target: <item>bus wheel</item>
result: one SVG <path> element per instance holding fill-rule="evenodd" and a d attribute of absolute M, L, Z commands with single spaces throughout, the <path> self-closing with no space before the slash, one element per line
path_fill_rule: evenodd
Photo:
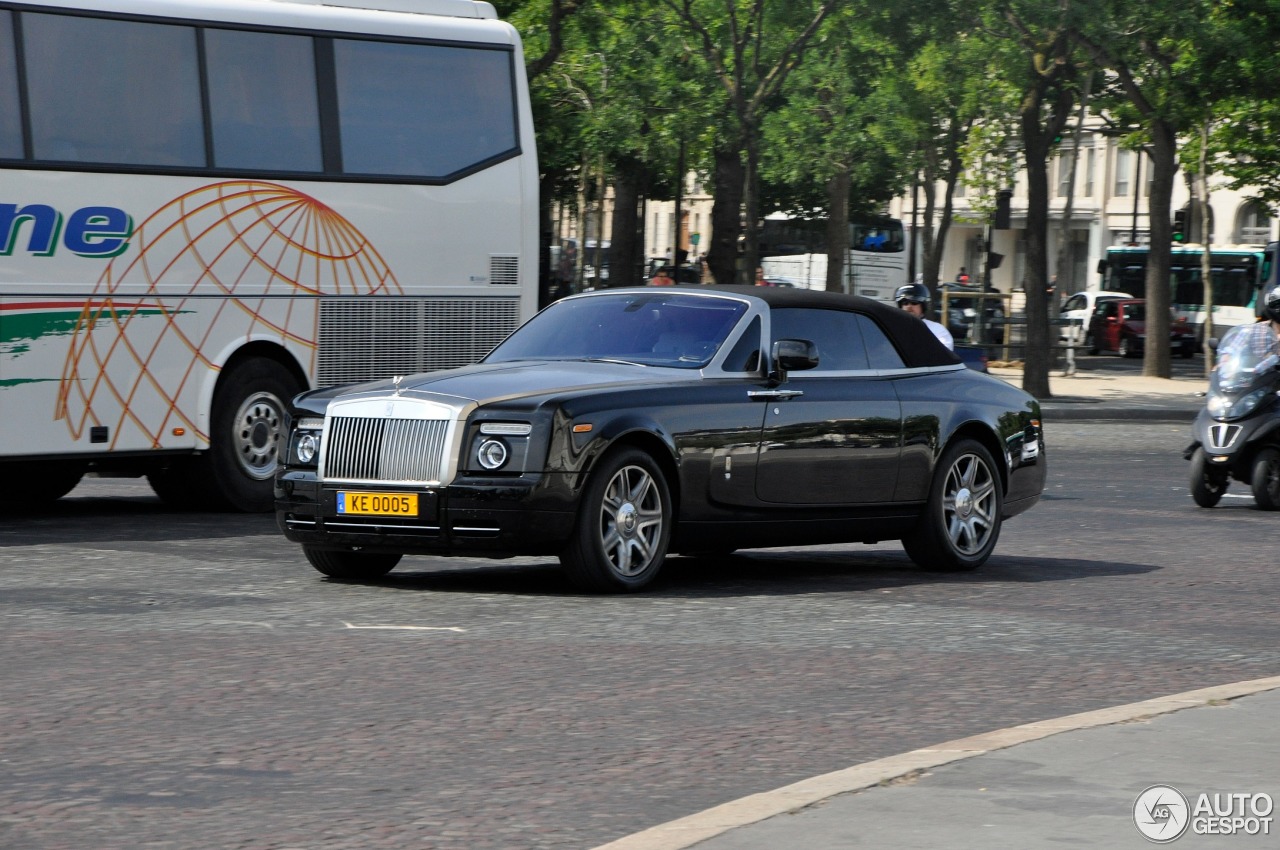
<path fill-rule="evenodd" d="M 284 366 L 271 359 L 255 358 L 236 365 L 222 378 L 215 393 L 211 422 L 211 448 L 202 459 L 206 472 L 204 485 L 214 506 L 247 512 L 269 511 L 273 505 L 273 477 L 288 437 L 285 428 L 285 415 L 288 401 L 303 388 Z"/>
<path fill-rule="evenodd" d="M 86 468 L 83 462 L 65 462 L 5 464 L 2 468 L 5 479 L 15 484 L 0 493 L 0 505 L 4 505 L 6 509 L 21 508 L 40 508 L 58 500 L 75 488 L 83 476 Z"/>

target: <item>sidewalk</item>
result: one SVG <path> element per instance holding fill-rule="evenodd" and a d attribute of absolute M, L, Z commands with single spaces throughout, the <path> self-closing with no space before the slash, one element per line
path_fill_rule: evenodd
<path fill-rule="evenodd" d="M 1108 419 L 1132 419 L 1191 423 L 1204 404 L 1204 395 L 1209 382 L 1202 377 L 1150 378 L 1137 373 L 1095 372 L 1079 371 L 1070 377 L 1064 376 L 1060 370 L 1053 370 L 1049 379 L 1051 398 L 1040 400 L 1045 421 Z M 1021 388 L 1023 376 L 1021 368 L 990 367 L 991 374 Z"/>
<path fill-rule="evenodd" d="M 1280 797 L 1280 762 L 1274 741 L 1280 710 L 1280 677 L 1221 686 L 1000 730 L 870 762 L 727 803 L 614 841 L 595 850 L 852 850 L 929 850 L 933 848 L 988 850 L 1048 850 L 1061 847 L 1142 848 L 1165 842 L 1185 823 L 1178 849 L 1280 846 L 1280 812 L 1247 810 L 1250 804 L 1264 810 Z M 1052 397 L 1041 401 L 1044 421 L 1128 419 L 1191 423 L 1203 405 L 1207 381 L 1204 377 L 1150 378 L 1127 372 L 1080 371 L 1069 377 L 1056 370 L 1049 375 Z M 1246 809 L 1239 821 L 1194 815 L 1201 793 L 1211 803 L 1242 802 Z M 990 367 L 991 374 L 1021 388 L 1021 368 Z M 1236 829 L 1235 834 L 1207 834 L 1208 829 Z M 1265 826 L 1269 834 L 1248 834 Z"/>
<path fill-rule="evenodd" d="M 734 801 L 615 841 L 596 850 L 778 850 L 815 850 L 969 848 L 976 850 L 1037 850 L 1073 846 L 1122 850 L 1169 842 L 1183 829 L 1177 848 L 1274 847 L 1280 844 L 1280 813 L 1271 810 L 1280 794 L 1280 763 L 1274 746 L 1276 718 L 1280 716 L 1280 676 L 1222 686 L 996 731 L 860 765 Z M 1217 804 L 1219 816 L 1206 818 L 1203 807 Z"/>

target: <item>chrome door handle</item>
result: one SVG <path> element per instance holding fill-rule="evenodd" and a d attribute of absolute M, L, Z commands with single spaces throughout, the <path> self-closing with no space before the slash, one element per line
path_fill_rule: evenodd
<path fill-rule="evenodd" d="M 750 400 L 785 400 L 804 395 L 803 391 L 797 390 L 752 390 L 747 393 Z"/>

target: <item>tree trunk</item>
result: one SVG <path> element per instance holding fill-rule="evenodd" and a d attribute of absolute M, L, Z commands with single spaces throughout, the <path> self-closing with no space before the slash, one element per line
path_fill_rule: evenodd
<path fill-rule="evenodd" d="M 742 118 L 743 130 L 742 148 L 745 153 L 745 166 L 743 202 L 743 240 L 742 267 L 739 274 L 739 284 L 754 281 L 755 270 L 759 265 L 760 198 L 759 183 L 760 138 L 758 128 L 751 124 L 749 120 Z"/>
<path fill-rule="evenodd" d="M 741 229 L 741 211 L 744 176 L 743 164 L 738 152 L 733 146 L 717 146 L 714 155 L 715 166 L 714 181 L 715 191 L 712 212 L 712 237 L 707 256 L 708 265 L 717 284 L 728 284 L 736 282 L 738 247 L 738 240 Z"/>
<path fill-rule="evenodd" d="M 538 309 L 542 309 L 556 299 L 568 293 L 556 291 L 554 271 L 551 267 L 551 245 L 555 238 L 552 204 L 551 178 L 544 174 L 540 182 L 538 214 L 539 218 L 538 271 Z"/>
<path fill-rule="evenodd" d="M 1028 204 L 1026 216 L 1027 264 L 1025 284 L 1026 312 L 1026 348 L 1024 356 L 1023 390 L 1039 399 L 1050 398 L 1049 377 L 1049 349 L 1050 341 L 1047 292 L 1048 284 L 1048 256 L 1047 245 L 1048 219 L 1048 192 L 1047 145 L 1028 145 L 1026 151 Z M 1039 134 L 1038 117 L 1033 117 Z"/>
<path fill-rule="evenodd" d="M 612 213 L 612 228 L 611 245 L 609 250 L 610 264 L 609 286 L 616 287 L 642 285 L 642 247 L 639 241 L 639 196 L 643 177 L 640 169 L 628 168 L 619 168 L 614 178 L 614 207 Z"/>
<path fill-rule="evenodd" d="M 846 286 L 845 262 L 849 252 L 849 218 L 848 214 L 851 179 L 849 168 L 842 165 L 827 183 L 828 209 L 828 217 L 826 229 L 826 239 L 828 248 L 826 281 L 825 286 L 827 291 L 853 292 L 852 285 Z"/>
<path fill-rule="evenodd" d="M 1209 340 L 1214 337 L 1212 267 L 1212 254 L 1210 242 L 1211 222 L 1210 190 L 1207 177 L 1208 161 L 1207 150 L 1209 141 L 1210 123 L 1207 119 L 1201 128 L 1198 167 L 1195 183 L 1197 189 L 1196 194 L 1204 236 L 1201 240 L 1203 247 L 1201 262 L 1201 270 L 1203 289 L 1204 318 L 1202 335 L 1205 375 L 1206 379 L 1211 379 L 1216 352 L 1210 347 Z"/>
<path fill-rule="evenodd" d="M 1153 117 L 1148 125 L 1151 137 L 1151 163 L 1153 178 L 1148 202 L 1150 245 L 1146 282 L 1146 339 L 1152 343 L 1145 346 L 1143 376 L 1166 378 L 1171 376 L 1170 348 L 1167 342 L 1170 332 L 1171 213 L 1171 197 L 1178 166 L 1176 134 L 1169 122 Z"/>

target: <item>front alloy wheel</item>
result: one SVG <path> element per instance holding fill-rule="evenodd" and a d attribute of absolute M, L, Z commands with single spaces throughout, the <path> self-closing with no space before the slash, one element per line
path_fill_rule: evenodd
<path fill-rule="evenodd" d="M 956 443 L 944 453 L 938 465 L 926 508 L 911 536 L 903 539 L 904 548 L 915 563 L 927 569 L 950 571 L 972 570 L 983 564 L 989 557 L 997 542 L 1002 522 L 1003 494 L 999 473 L 989 451 L 977 441 L 965 439 Z"/>
<path fill-rule="evenodd" d="M 588 590 L 613 592 L 638 590 L 653 580 L 664 561 L 671 530 L 671 502 L 665 479 L 658 465 L 648 454 L 636 449 L 624 449 L 604 457 L 592 474 L 584 490 L 574 535 L 559 560 L 573 584 Z"/>

